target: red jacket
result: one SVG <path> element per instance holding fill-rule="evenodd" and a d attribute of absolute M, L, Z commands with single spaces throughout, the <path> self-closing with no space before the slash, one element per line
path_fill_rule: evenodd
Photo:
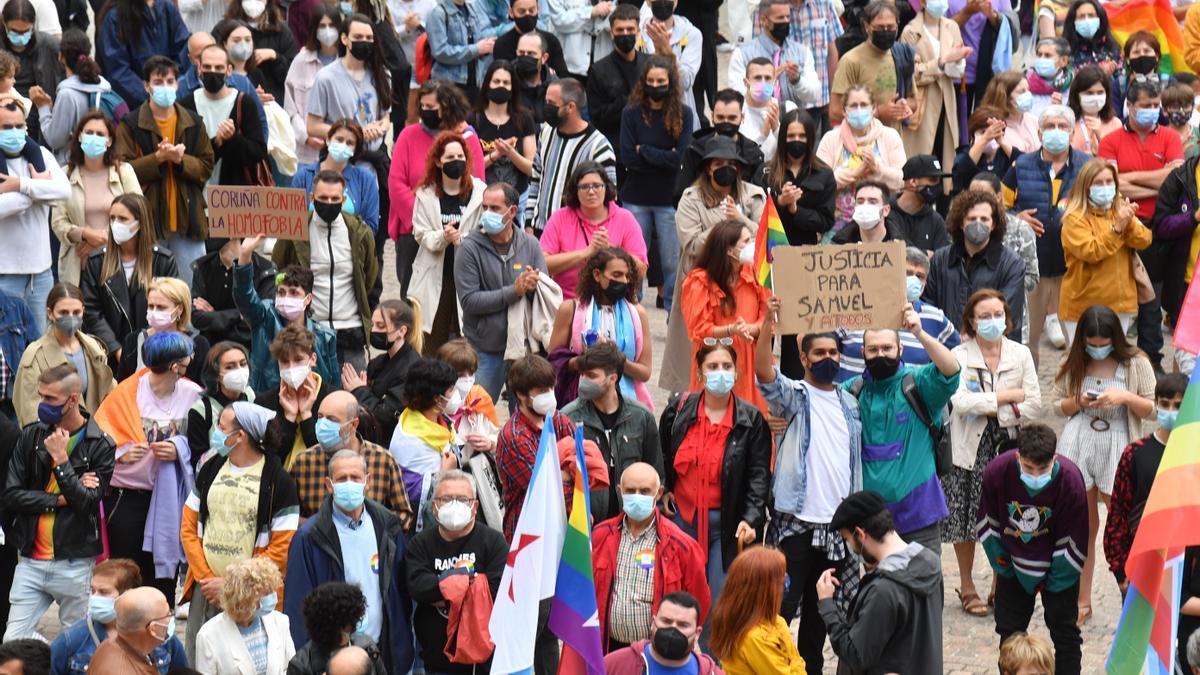
<path fill-rule="evenodd" d="M 655 553 L 654 590 L 652 607 L 657 607 L 664 595 L 677 591 L 686 591 L 696 598 L 700 606 L 700 622 L 704 622 L 710 607 L 711 596 L 699 545 L 657 509 L 655 515 L 658 542 Z M 621 535 L 622 522 L 625 517 L 624 513 L 595 525 L 593 532 L 593 567 L 599 622 L 602 632 L 602 644 L 608 645 L 608 614 L 617 566 L 617 556 Z"/>
<path fill-rule="evenodd" d="M 647 672 L 647 666 L 644 654 L 644 648 L 649 640 L 641 640 L 625 648 L 620 649 L 609 654 L 604 659 L 606 675 L 641 675 Z M 699 675 L 725 675 L 722 671 L 709 656 L 702 654 L 696 654 L 699 668 Z"/>

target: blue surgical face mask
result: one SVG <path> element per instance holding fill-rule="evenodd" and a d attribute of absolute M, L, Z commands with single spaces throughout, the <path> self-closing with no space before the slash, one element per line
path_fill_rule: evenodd
<path fill-rule="evenodd" d="M 39 403 L 37 412 L 39 421 L 45 424 L 52 426 L 57 425 L 63 419 L 66 404 L 54 405 L 44 401 Z"/>
<path fill-rule="evenodd" d="M 1020 476 L 1021 481 L 1031 490 L 1037 491 L 1046 487 L 1052 479 L 1052 471 L 1044 474 L 1035 476 L 1027 473 L 1021 469 Z"/>
<path fill-rule="evenodd" d="M 1094 185 L 1089 188 L 1089 199 L 1093 205 L 1099 208 L 1106 209 L 1112 205 L 1116 195 L 1116 185 Z"/>
<path fill-rule="evenodd" d="M 327 418 L 319 418 L 315 425 L 315 431 L 317 439 L 321 446 L 327 450 L 333 450 L 342 444 L 343 440 L 341 433 L 341 425 L 334 421 Z"/>
<path fill-rule="evenodd" d="M 948 13 L 949 5 L 949 0 L 929 0 L 926 4 L 926 11 L 931 15 L 935 17 L 942 18 Z"/>
<path fill-rule="evenodd" d="M 481 214 L 480 225 L 484 232 L 490 235 L 495 235 L 504 231 L 507 226 L 503 219 L 502 215 L 498 213 L 490 211 L 485 211 Z"/>
<path fill-rule="evenodd" d="M 343 16 L 350 16 L 353 12 L 353 7 L 351 2 L 346 2 L 342 1 L 344 2 L 339 2 L 339 9 Z"/>
<path fill-rule="evenodd" d="M 1157 417 L 1159 426 L 1168 431 L 1173 430 L 1177 422 L 1178 414 L 1178 410 L 1159 410 L 1157 413 Z"/>
<path fill-rule="evenodd" d="M 278 603 L 277 594 L 274 590 L 268 594 L 260 598 L 259 605 L 254 611 L 255 616 L 262 618 L 275 611 Z"/>
<path fill-rule="evenodd" d="M 1018 95 L 1013 99 L 1017 109 L 1024 113 L 1028 113 L 1032 108 L 1033 102 L 1033 94 L 1028 90 Z"/>
<path fill-rule="evenodd" d="M 1090 18 L 1077 19 L 1074 25 L 1077 34 L 1085 39 L 1091 40 L 1098 32 L 1100 25 L 1100 21 L 1099 17 L 1088 17 Z"/>
<path fill-rule="evenodd" d="M 1161 114 L 1161 107 L 1154 107 L 1152 108 L 1139 108 L 1134 111 L 1135 119 L 1138 126 L 1147 129 L 1152 128 L 1158 124 Z"/>
<path fill-rule="evenodd" d="M 333 498 L 334 502 L 339 509 L 346 512 L 353 511 L 363 504 L 365 497 L 365 483 L 361 483 L 350 481 L 344 481 L 333 484 Z"/>
<path fill-rule="evenodd" d="M 28 45 L 31 40 L 33 31 L 31 30 L 24 33 L 20 33 L 10 30 L 6 31 L 9 42 L 16 47 L 23 47 Z"/>
<path fill-rule="evenodd" d="M 96 159 L 104 156 L 108 148 L 108 138 L 97 134 L 89 133 L 85 133 L 80 136 L 80 147 L 86 157 Z"/>
<path fill-rule="evenodd" d="M 705 373 L 705 387 L 708 392 L 717 395 L 724 395 L 729 393 L 734 386 L 735 376 L 733 371 L 728 371 L 718 370 Z"/>
<path fill-rule="evenodd" d="M 25 147 L 27 138 L 26 130 L 23 128 L 8 129 L 0 130 L 0 150 L 9 154 L 18 154 Z"/>
<path fill-rule="evenodd" d="M 1086 354 L 1094 360 L 1104 360 L 1112 353 L 1114 349 L 1112 345 L 1106 345 L 1102 347 L 1094 347 L 1089 345 L 1085 347 Z"/>
<path fill-rule="evenodd" d="M 1066 151 L 1069 146 L 1070 140 L 1069 133 L 1065 130 L 1056 128 L 1045 130 L 1042 135 L 1042 142 L 1045 149 L 1054 154 L 1058 154 Z"/>
<path fill-rule="evenodd" d="M 90 595 L 88 605 L 88 613 L 93 620 L 104 625 L 116 620 L 115 599 L 103 596 Z"/>
<path fill-rule="evenodd" d="M 907 301 L 912 302 L 920 298 L 921 294 L 923 293 L 924 283 L 916 276 L 910 275 L 906 277 L 906 297 Z"/>
<path fill-rule="evenodd" d="M 157 85 L 152 88 L 152 98 L 154 103 L 161 108 L 167 108 L 172 106 L 176 102 L 177 88 L 171 86 Z"/>
<path fill-rule="evenodd" d="M 1038 76 L 1046 80 L 1053 78 L 1057 74 L 1058 70 L 1057 65 L 1054 58 L 1040 57 L 1035 60 L 1034 69 Z"/>
<path fill-rule="evenodd" d="M 354 149 L 344 142 L 338 141 L 331 141 L 328 146 L 329 156 L 337 162 L 344 163 L 350 160 L 354 153 Z"/>
<path fill-rule="evenodd" d="M 629 494 L 622 494 L 622 507 L 625 514 L 631 519 L 638 522 L 645 521 L 653 513 L 654 509 L 655 500 L 653 495 Z"/>
<path fill-rule="evenodd" d="M 232 448 L 226 445 L 229 435 L 218 426 L 214 424 L 210 432 L 210 449 L 214 450 L 222 457 L 226 457 L 231 452 Z"/>
<path fill-rule="evenodd" d="M 1000 338 L 1004 334 L 1006 327 L 1006 319 L 1003 317 L 995 317 L 977 321 L 976 331 L 978 335 L 987 341 L 994 341 Z"/>
<path fill-rule="evenodd" d="M 874 115 L 871 108 L 856 108 L 850 110 L 847 114 L 846 118 L 851 127 L 857 130 L 864 130 L 870 125 Z"/>

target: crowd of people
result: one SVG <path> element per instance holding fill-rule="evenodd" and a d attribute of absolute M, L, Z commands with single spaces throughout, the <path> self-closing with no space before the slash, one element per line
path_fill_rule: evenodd
<path fill-rule="evenodd" d="M 1145 31 L 1116 37 L 1104 2 L 976 0 L 767 0 L 723 3 L 668 0 L 180 0 L 8 0 L 0 14 L 0 613 L 3 673 L 436 674 L 488 672 L 493 652 L 487 617 L 501 585 L 545 428 L 557 438 L 569 509 L 577 427 L 585 438 L 597 617 L 607 673 L 823 673 L 827 639 L 843 673 L 943 673 L 943 622 L 993 620 L 998 641 L 977 651 L 1006 675 L 1078 674 L 1096 587 L 1129 588 L 1124 567 L 1196 357 L 1170 343 L 1199 254 L 1200 79 L 1173 69 L 1181 58 L 1200 73 L 1200 8 L 1175 11 L 1188 39 L 1181 55 Z M 764 288 L 753 268 L 757 236 L 774 215 L 791 247 L 902 242 L 905 302 L 900 327 L 787 335 L 777 325 L 786 288 Z M 309 208 L 306 240 L 211 236 L 205 190 L 212 185 L 303 189 Z M 1186 556 L 1176 662 L 1200 674 L 1200 546 Z M 533 636 L 535 673 L 556 673 L 561 653 L 545 607 Z M 946 606 L 942 544 L 958 562 L 957 598 Z M 1028 633 L 1039 595 L 1050 640 Z M 49 645 L 37 630 L 52 605 L 60 626 Z M 978 543 L 991 567 L 990 581 L 972 575 Z M 1096 575 L 1099 541 L 1112 576 Z"/>

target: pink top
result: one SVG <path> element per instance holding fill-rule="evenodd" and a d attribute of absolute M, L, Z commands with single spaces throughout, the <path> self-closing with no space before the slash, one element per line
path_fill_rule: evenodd
<path fill-rule="evenodd" d="M 540 241 L 544 254 L 549 255 L 578 251 L 589 246 L 595 231 L 606 226 L 609 246 L 622 248 L 635 258 L 647 264 L 647 247 L 639 224 L 631 212 L 614 203 L 610 203 L 608 217 L 603 222 L 594 224 L 585 220 L 577 207 L 563 207 L 554 212 L 548 220 Z M 561 271 L 552 277 L 562 288 L 564 299 L 574 299 L 581 265 Z"/>
<path fill-rule="evenodd" d="M 1074 148 L 1091 155 L 1096 155 L 1099 150 L 1099 141 L 1112 132 L 1122 128 L 1121 120 L 1115 116 L 1105 122 L 1101 122 L 1100 127 L 1094 139 L 1083 120 L 1078 120 L 1071 134 L 1071 144 Z"/>
<path fill-rule="evenodd" d="M 146 434 L 147 442 L 165 441 L 176 436 L 187 436 L 188 413 L 203 393 L 203 388 L 188 379 L 180 379 L 173 393 L 168 398 L 158 398 L 150 387 L 150 377 L 146 376 L 139 381 L 136 397 L 138 409 L 142 416 L 142 424 Z M 134 464 L 116 463 L 111 483 L 113 487 L 153 491 L 159 462 L 152 452 L 148 452 Z M 118 448 L 117 457 L 121 457 L 128 447 Z"/>
<path fill-rule="evenodd" d="M 395 141 L 388 179 L 388 189 L 390 200 L 390 212 L 388 222 L 388 231 L 391 238 L 396 239 L 399 234 L 412 234 L 412 222 L 415 199 L 415 191 L 425 177 L 426 157 L 435 139 L 419 123 L 404 127 Z M 467 140 L 466 152 L 475 177 L 485 182 L 484 154 L 478 135 L 467 124 L 462 134 Z"/>

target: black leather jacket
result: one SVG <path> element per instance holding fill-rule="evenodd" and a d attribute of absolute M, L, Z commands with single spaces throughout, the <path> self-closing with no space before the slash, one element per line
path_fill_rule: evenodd
<path fill-rule="evenodd" d="M 9 540 L 24 557 L 32 553 L 39 515 L 56 512 L 53 531 L 54 557 L 59 560 L 93 557 L 101 553 L 99 504 L 112 476 L 115 464 L 115 442 L 90 418 L 86 418 L 83 437 L 71 453 L 68 463 L 51 469 L 52 462 L 43 441 L 56 428 L 41 422 L 34 422 L 23 428 L 12 457 L 3 495 L 6 514 L 10 517 Z M 57 497 L 44 491 L 52 472 L 66 501 L 66 506 L 56 507 Z M 101 484 L 91 489 L 82 486 L 81 477 L 88 472 L 96 473 Z"/>
<path fill-rule="evenodd" d="M 123 273 L 116 273 L 106 280 L 100 279 L 105 249 L 101 248 L 88 258 L 81 273 L 80 287 L 84 297 L 84 331 L 103 341 L 110 355 L 114 355 L 122 346 L 123 340 L 130 334 L 147 327 L 146 316 L 146 295 L 137 284 L 131 289 Z M 153 249 L 152 276 L 157 277 L 179 277 L 176 261 L 171 251 L 156 244 Z"/>

